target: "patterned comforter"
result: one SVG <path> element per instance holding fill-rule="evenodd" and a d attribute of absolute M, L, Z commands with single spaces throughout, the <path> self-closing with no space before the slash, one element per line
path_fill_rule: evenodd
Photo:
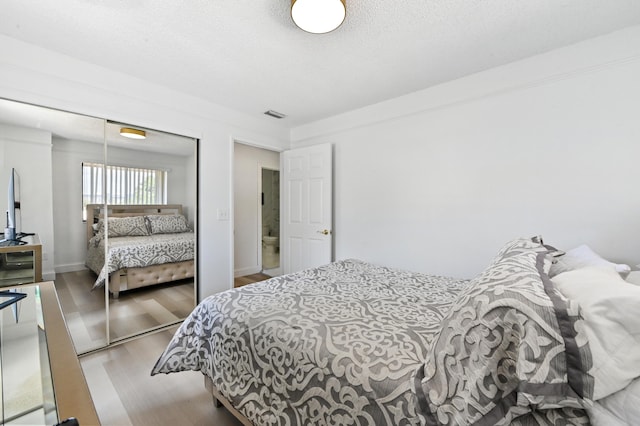
<path fill-rule="evenodd" d="M 109 237 L 108 241 L 109 249 L 105 259 L 104 239 L 95 237 L 90 241 L 87 257 L 87 266 L 99 276 L 93 285 L 93 289 L 103 286 L 107 275 L 120 269 L 127 268 L 142 267 L 190 260 L 194 259 L 195 238 L 193 231 L 183 233 L 159 234 L 144 236 Z"/>
<path fill-rule="evenodd" d="M 403 419 L 414 419 L 409 423 L 416 423 L 415 405 L 410 390 L 410 377 L 426 357 L 426 349 L 438 325 L 459 291 L 467 285 L 467 281 L 414 273 L 376 266 L 355 260 L 346 260 L 217 294 L 204 300 L 181 326 L 166 351 L 153 370 L 153 374 L 189 370 L 198 370 L 211 377 L 218 390 L 255 424 L 303 425 L 336 424 L 401 424 Z"/>
<path fill-rule="evenodd" d="M 474 424 L 479 417 L 485 423 L 496 420 L 496 407 L 505 407 L 505 421 L 520 425 L 588 424 L 589 419 L 572 393 L 569 405 L 557 397 L 542 410 L 537 410 L 540 398 L 510 400 L 509 388 L 517 391 L 520 371 L 509 360 L 520 353 L 526 374 L 559 383 L 550 387 L 533 385 L 534 390 L 561 389 L 564 371 L 548 370 L 544 364 L 564 354 L 565 344 L 556 325 L 543 324 L 544 337 L 524 315 L 515 316 L 525 322 L 524 329 L 539 335 L 533 355 L 528 352 L 535 334 L 527 334 L 521 338 L 529 346 L 520 348 L 516 335 L 502 327 L 496 333 L 459 335 L 461 346 L 436 346 L 453 342 L 445 325 L 454 307 L 461 312 L 454 319 L 475 321 L 474 307 L 460 308 L 479 285 L 486 285 L 495 277 L 497 304 L 505 306 L 502 290 L 510 285 L 500 281 L 511 276 L 510 268 L 519 268 L 513 258 L 534 264 L 516 279 L 516 287 L 528 289 L 526 281 L 536 276 L 537 252 L 517 258 L 507 249 L 508 264 L 471 281 L 415 273 L 373 265 L 356 260 L 345 260 L 216 294 L 202 301 L 180 327 L 152 370 L 151 374 L 195 370 L 209 376 L 217 390 L 255 425 L 361 425 Z M 441 354 L 450 357 L 445 364 L 437 364 L 444 374 L 434 374 L 429 359 L 442 359 Z M 496 375 L 491 371 L 484 381 L 474 371 L 483 372 L 485 364 L 491 370 L 497 365 L 504 365 Z M 509 338 L 510 345 L 497 352 L 493 343 L 502 340 L 498 332 Z M 440 400 L 440 394 L 453 398 L 450 407 Z M 549 302 L 539 290 L 535 290 L 546 309 Z M 490 381 L 495 378 L 499 381 L 500 393 Z M 478 377 L 479 387 L 466 377 Z M 533 362 L 540 362 L 542 368 L 533 370 Z M 516 309 L 530 310 L 518 302 Z"/>

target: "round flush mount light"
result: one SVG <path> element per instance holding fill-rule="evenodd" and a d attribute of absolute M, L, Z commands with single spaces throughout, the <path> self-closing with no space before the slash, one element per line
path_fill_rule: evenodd
<path fill-rule="evenodd" d="M 291 15 L 294 22 L 299 28 L 310 33 L 319 34 L 327 33 L 334 30 L 340 26 L 344 20 L 346 15 L 346 0 L 292 0 L 291 11 Z"/>
<path fill-rule="evenodd" d="M 146 132 L 142 130 L 131 128 L 124 127 L 120 129 L 120 135 L 128 138 L 135 139 L 145 139 L 146 137 Z"/>

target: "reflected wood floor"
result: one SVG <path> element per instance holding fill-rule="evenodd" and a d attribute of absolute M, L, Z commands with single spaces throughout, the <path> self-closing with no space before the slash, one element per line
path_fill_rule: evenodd
<path fill-rule="evenodd" d="M 211 394 L 204 388 L 204 377 L 202 373 L 191 371 L 151 376 L 150 373 L 157 360 L 168 344 L 178 326 L 174 326 L 163 331 L 152 333 L 98 352 L 81 356 L 80 360 L 100 421 L 102 425 L 133 426 L 160 425 L 233 426 L 242 425 L 224 407 L 215 408 Z"/>
<path fill-rule="evenodd" d="M 166 324 L 172 324 L 186 317 L 195 308 L 194 283 L 193 278 L 180 281 L 121 292 L 118 299 L 110 298 L 110 331 L 112 341 Z M 77 352 L 82 353 L 103 346 L 106 341 L 105 306 L 104 288 L 91 291 L 96 276 L 89 269 L 75 272 L 60 273 L 56 274 L 55 286 L 66 322 Z"/>

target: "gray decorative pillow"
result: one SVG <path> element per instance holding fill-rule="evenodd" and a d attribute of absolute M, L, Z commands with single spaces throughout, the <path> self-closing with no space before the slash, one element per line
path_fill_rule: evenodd
<path fill-rule="evenodd" d="M 186 218 L 182 215 L 147 215 L 145 218 L 149 230 L 151 234 L 164 234 L 177 233 L 190 232 Z"/>
<path fill-rule="evenodd" d="M 549 253 L 556 250 L 529 239 L 517 239 L 505 245 L 489 267 L 473 281 L 459 296 L 442 322 L 441 328 L 434 338 L 425 362 L 414 375 L 412 385 L 417 397 L 421 415 L 427 425 L 507 425 L 520 416 L 537 411 L 562 407 L 580 408 L 593 395 L 593 378 L 586 373 L 591 366 L 591 356 L 583 334 L 578 335 L 576 323 L 580 321 L 578 306 L 564 298 L 556 289 L 545 272 L 550 266 Z"/>
<path fill-rule="evenodd" d="M 145 236 L 150 234 L 143 216 L 132 216 L 130 217 L 108 217 L 108 237 L 134 236 Z M 104 221 L 100 219 L 98 226 L 98 233 L 104 236 Z"/>

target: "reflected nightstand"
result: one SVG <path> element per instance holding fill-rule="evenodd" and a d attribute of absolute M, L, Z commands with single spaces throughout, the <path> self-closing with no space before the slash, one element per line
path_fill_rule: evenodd
<path fill-rule="evenodd" d="M 4 287 L 37 282 L 42 282 L 42 246 L 37 234 L 35 235 L 26 236 L 21 239 L 26 244 L 7 246 L 0 246 L 0 287 Z"/>

